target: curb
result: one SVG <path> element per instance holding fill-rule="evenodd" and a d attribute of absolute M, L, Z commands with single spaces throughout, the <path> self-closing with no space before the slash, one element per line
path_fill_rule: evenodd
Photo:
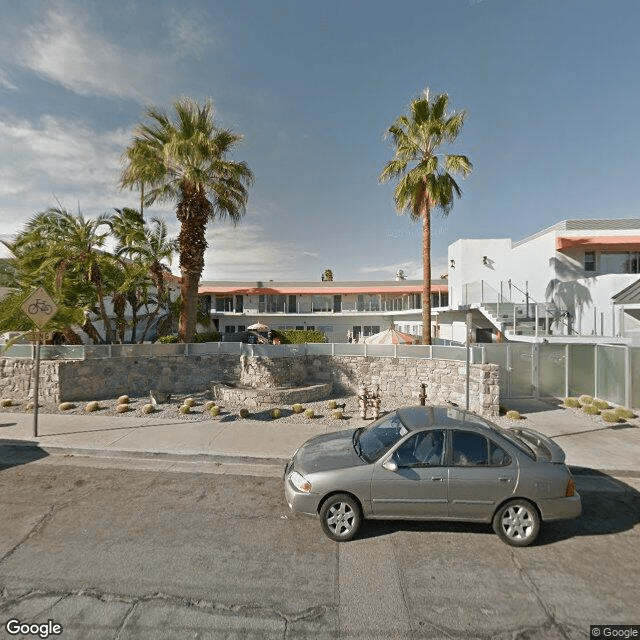
<path fill-rule="evenodd" d="M 130 459 L 160 461 L 191 462 L 202 462 L 214 464 L 257 464 L 284 467 L 289 458 L 250 456 L 252 455 L 236 455 L 221 453 L 184 453 L 96 449 L 72 447 L 50 446 L 42 446 L 35 442 L 26 441 L 22 443 L 13 442 L 9 445 L 0 444 L 0 460 L 4 457 L 5 452 L 9 454 L 14 453 L 24 453 L 38 451 L 53 455 L 83 456 L 104 459 Z"/>

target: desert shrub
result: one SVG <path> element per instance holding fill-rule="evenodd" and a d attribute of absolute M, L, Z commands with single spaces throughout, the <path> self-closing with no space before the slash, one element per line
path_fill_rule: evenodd
<path fill-rule="evenodd" d="M 192 339 L 193 343 L 218 342 L 220 341 L 220 334 L 217 332 L 208 332 L 210 333 L 195 334 Z"/>
<path fill-rule="evenodd" d="M 307 418 L 311 419 L 315 417 L 315 414 L 313 409 L 310 408 L 304 411 L 304 416 Z"/>
<path fill-rule="evenodd" d="M 341 410 L 337 410 L 332 412 L 331 417 L 336 420 L 341 420 L 343 417 L 343 413 Z"/>
<path fill-rule="evenodd" d="M 12 406 L 12 400 L 10 399 L 3 399 L 0 401 L 0 405 L 3 407 L 8 407 Z"/>
<path fill-rule="evenodd" d="M 239 416 L 244 419 L 248 418 L 250 414 L 249 410 L 245 407 L 244 407 L 239 410 Z"/>
<path fill-rule="evenodd" d="M 602 415 L 603 420 L 608 423 L 613 423 L 624 422 L 624 419 L 620 418 L 615 412 L 616 411 L 605 411 Z"/>
<path fill-rule="evenodd" d="M 602 410 L 610 409 L 610 406 L 606 401 L 595 399 L 592 404 L 592 406 L 596 407 L 597 409 Z"/>
<path fill-rule="evenodd" d="M 591 415 L 600 415 L 600 411 L 595 405 L 591 404 L 585 404 L 582 409 L 584 413 Z"/>
<path fill-rule="evenodd" d="M 209 414 L 213 417 L 217 417 L 220 413 L 220 407 L 217 405 L 213 405 L 209 410 Z"/>
<path fill-rule="evenodd" d="M 514 410 L 511 410 L 506 413 L 506 417 L 512 420 L 520 420 L 521 416 L 518 411 Z"/>
<path fill-rule="evenodd" d="M 118 404 L 128 404 L 130 401 L 130 399 L 128 395 L 122 395 L 117 399 Z"/>
<path fill-rule="evenodd" d="M 334 400 L 332 400 L 327 403 L 328 408 L 333 410 L 337 408 L 337 402 Z"/>
<path fill-rule="evenodd" d="M 64 402 L 59 405 L 59 410 L 62 411 L 66 411 L 75 408 L 74 404 L 70 402 Z"/>
<path fill-rule="evenodd" d="M 271 417 L 272 419 L 276 419 L 280 418 L 282 414 L 280 409 L 278 408 L 274 408 L 271 412 Z"/>
<path fill-rule="evenodd" d="M 184 404 L 179 406 L 179 410 L 181 414 L 189 414 L 191 411 L 191 406 L 186 404 Z"/>
<path fill-rule="evenodd" d="M 125 403 L 120 403 L 119 405 L 118 403 L 117 409 L 116 409 L 118 413 L 123 413 L 129 411 L 129 405 Z"/>
<path fill-rule="evenodd" d="M 160 336 L 157 340 L 159 343 L 164 344 L 178 343 L 179 341 L 179 336 L 175 335 L 166 335 L 164 336 Z"/>
<path fill-rule="evenodd" d="M 215 401 L 210 400 L 205 403 L 204 408 L 206 411 L 210 411 L 211 408 L 216 405 Z"/>
<path fill-rule="evenodd" d="M 581 408 L 582 405 L 578 399 L 574 397 L 569 397 L 564 400 L 565 407 L 566 406 L 572 408 Z"/>
<path fill-rule="evenodd" d="M 592 397 L 588 395 L 581 395 L 579 398 L 579 402 L 584 405 L 593 403 L 593 397 Z"/>
<path fill-rule="evenodd" d="M 88 412 L 92 412 L 97 411 L 100 407 L 98 402 L 97 401 L 93 401 L 88 403 L 85 407 L 85 411 Z"/>
<path fill-rule="evenodd" d="M 193 407 L 195 403 L 195 399 L 191 397 L 188 398 L 187 398 L 183 401 L 183 405 L 185 405 L 189 407 Z"/>
<path fill-rule="evenodd" d="M 271 334 L 273 339 L 278 338 L 282 344 L 322 343 L 326 342 L 326 336 L 322 332 L 314 330 L 272 330 Z"/>
<path fill-rule="evenodd" d="M 292 411 L 297 414 L 298 414 L 303 412 L 304 408 L 301 404 L 300 404 L 297 403 L 292 406 Z"/>
<path fill-rule="evenodd" d="M 151 404 L 145 404 L 142 408 L 142 412 L 146 414 L 149 414 L 154 412 L 155 410 L 153 405 Z"/>
<path fill-rule="evenodd" d="M 617 407 L 614 411 L 616 415 L 620 418 L 625 419 L 631 419 L 635 417 L 635 414 L 631 411 L 630 410 L 623 407 Z"/>

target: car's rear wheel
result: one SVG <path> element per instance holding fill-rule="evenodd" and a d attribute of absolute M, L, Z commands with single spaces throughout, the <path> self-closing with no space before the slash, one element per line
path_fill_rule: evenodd
<path fill-rule="evenodd" d="M 522 547 L 530 545 L 538 536 L 540 529 L 540 517 L 536 508 L 528 500 L 516 499 L 508 502 L 501 506 L 495 514 L 493 520 L 493 528 L 497 535 L 506 543 L 512 546 Z"/>
<path fill-rule="evenodd" d="M 362 520 L 362 515 L 360 507 L 357 501 L 352 497 L 346 494 L 337 494 L 331 496 L 324 501 L 319 513 L 322 528 L 325 534 L 331 539 L 339 542 L 351 540 L 356 534 L 360 527 Z"/>

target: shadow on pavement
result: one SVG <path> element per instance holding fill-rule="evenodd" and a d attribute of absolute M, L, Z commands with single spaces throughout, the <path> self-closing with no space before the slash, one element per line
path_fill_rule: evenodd
<path fill-rule="evenodd" d="M 25 441 L 0 438 L 0 471 L 16 466 L 23 465 L 47 457 L 49 454 L 40 448 L 38 444 Z"/>
<path fill-rule="evenodd" d="M 630 530 L 640 523 L 640 492 L 618 479 L 591 469 L 572 467 L 572 471 L 582 500 L 582 515 L 575 519 L 550 522 L 543 522 L 539 536 L 532 546 L 542 546 L 581 536 L 610 535 Z M 489 534 L 494 535 L 491 526 L 487 524 L 438 521 L 387 521 L 365 520 L 357 537 L 359 539 L 375 538 L 399 531 L 434 532 L 449 532 L 453 535 L 463 533 Z"/>

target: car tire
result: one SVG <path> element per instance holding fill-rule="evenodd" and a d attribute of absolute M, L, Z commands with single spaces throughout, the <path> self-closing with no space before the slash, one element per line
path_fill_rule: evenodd
<path fill-rule="evenodd" d="M 516 499 L 507 502 L 498 509 L 494 516 L 492 524 L 495 532 L 501 540 L 511 546 L 524 547 L 533 543 L 539 534 L 541 522 L 539 514 L 535 506 L 529 501 L 522 499 Z"/>
<path fill-rule="evenodd" d="M 351 540 L 355 536 L 359 529 L 362 521 L 362 514 L 359 503 L 351 496 L 347 494 L 335 494 L 326 499 L 322 505 L 319 514 L 321 525 L 326 536 L 335 541 L 342 542 Z"/>

